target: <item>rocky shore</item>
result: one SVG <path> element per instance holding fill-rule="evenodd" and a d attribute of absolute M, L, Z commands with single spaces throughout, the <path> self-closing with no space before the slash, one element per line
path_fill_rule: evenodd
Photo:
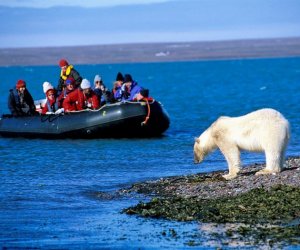
<path fill-rule="evenodd" d="M 148 202 L 141 202 L 133 207 L 127 208 L 122 212 L 132 215 L 181 221 L 198 221 L 202 225 L 215 224 L 218 231 L 210 230 L 210 232 L 220 240 L 223 239 L 223 244 L 229 244 L 230 241 L 239 239 L 245 245 L 264 245 L 280 247 L 294 245 L 300 246 L 300 157 L 293 157 L 286 160 L 284 172 L 274 175 L 254 175 L 257 171 L 265 167 L 264 164 L 256 164 L 244 168 L 236 179 L 227 182 L 222 176 L 225 172 L 216 172 L 164 178 L 157 180 L 134 184 L 130 188 L 119 190 L 119 195 L 142 194 L 153 198 Z M 196 239 L 188 244 L 192 246 L 200 244 Z M 221 224 L 224 230 L 219 231 Z"/>
<path fill-rule="evenodd" d="M 222 171 L 207 173 L 203 173 L 185 176 L 181 176 L 162 178 L 158 180 L 150 181 L 143 183 L 137 183 L 128 189 L 123 190 L 122 192 L 133 192 L 163 197 L 171 197 L 178 196 L 183 198 L 198 197 L 204 199 L 211 199 L 223 197 L 229 197 L 236 196 L 254 189 L 259 188 L 269 189 L 274 186 L 281 184 L 282 185 L 288 185 L 296 187 L 300 187 L 300 157 L 298 158 L 293 157 L 286 160 L 284 171 L 278 174 L 268 175 L 255 175 L 256 172 L 264 168 L 266 164 L 257 164 L 250 166 L 244 167 L 239 174 L 237 178 L 227 182 L 222 176 L 227 171 Z"/>

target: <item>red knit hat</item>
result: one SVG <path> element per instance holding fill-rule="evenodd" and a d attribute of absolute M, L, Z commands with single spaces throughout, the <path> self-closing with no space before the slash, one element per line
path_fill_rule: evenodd
<path fill-rule="evenodd" d="M 59 62 L 59 66 L 61 67 L 68 66 L 69 65 L 67 61 L 65 59 L 61 59 Z"/>
<path fill-rule="evenodd" d="M 24 80 L 18 80 L 16 84 L 16 88 L 19 89 L 23 87 L 26 87 L 26 84 Z"/>

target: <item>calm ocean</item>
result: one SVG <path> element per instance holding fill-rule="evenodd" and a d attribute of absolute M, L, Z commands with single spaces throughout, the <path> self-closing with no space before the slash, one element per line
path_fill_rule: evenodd
<path fill-rule="evenodd" d="M 203 233 L 198 223 L 184 223 L 142 218 L 121 214 L 122 209 L 138 203 L 143 197 L 123 197 L 111 198 L 108 194 L 112 194 L 119 189 L 141 181 L 176 175 L 181 175 L 227 169 L 227 165 L 221 154 L 217 151 L 212 154 L 200 165 L 193 165 L 193 140 L 216 119 L 221 115 L 239 116 L 260 108 L 269 107 L 279 110 L 291 123 L 292 136 L 287 152 L 287 156 L 300 155 L 300 118 L 299 114 L 300 58 L 281 59 L 226 60 L 216 61 L 101 65 L 79 65 L 75 67 L 83 77 L 93 81 L 95 74 L 100 74 L 110 89 L 117 72 L 130 73 L 140 85 L 150 89 L 151 96 L 160 101 L 169 113 L 171 120 L 171 125 L 162 138 L 140 139 L 53 140 L 12 138 L 0 138 L 0 247 L 19 248 L 62 248 L 66 249 L 117 248 L 121 249 L 154 248 L 190 248 L 186 243 L 193 239 L 207 246 L 211 244 L 207 235 Z M 35 99 L 43 98 L 42 85 L 43 81 L 51 81 L 56 87 L 59 74 L 59 66 L 43 67 L 0 67 L 0 114 L 7 113 L 7 98 L 9 89 L 21 78 L 26 80 L 28 88 Z M 243 153 L 242 157 L 244 164 L 264 161 L 263 154 Z"/>

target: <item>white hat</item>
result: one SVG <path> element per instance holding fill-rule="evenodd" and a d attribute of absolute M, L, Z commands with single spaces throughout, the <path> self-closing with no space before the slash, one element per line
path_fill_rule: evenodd
<path fill-rule="evenodd" d="M 46 82 L 44 82 L 43 85 L 43 90 L 46 95 L 46 92 L 51 89 L 55 89 L 54 88 L 51 84 L 52 83 Z"/>
<path fill-rule="evenodd" d="M 80 86 L 82 90 L 83 89 L 91 88 L 91 84 L 90 83 L 87 79 L 83 79 Z"/>
<path fill-rule="evenodd" d="M 95 85 L 96 81 L 101 81 L 103 79 L 98 75 L 96 75 L 94 79 L 94 83 Z"/>

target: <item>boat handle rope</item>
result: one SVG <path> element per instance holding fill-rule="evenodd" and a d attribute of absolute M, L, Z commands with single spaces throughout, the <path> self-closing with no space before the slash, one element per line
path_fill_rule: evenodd
<path fill-rule="evenodd" d="M 45 117 L 44 119 L 42 115 L 41 120 L 41 122 L 46 122 L 48 120 L 50 122 L 52 122 L 57 119 L 60 115 L 61 115 L 63 114 L 59 114 L 55 115 L 47 115 L 46 119 Z"/>
<path fill-rule="evenodd" d="M 150 108 L 149 102 L 147 98 L 143 98 L 142 100 L 145 100 L 147 105 L 148 110 L 147 115 L 145 119 L 141 124 L 141 126 L 142 126 L 146 125 L 150 117 L 151 110 L 150 112 L 151 109 Z"/>

